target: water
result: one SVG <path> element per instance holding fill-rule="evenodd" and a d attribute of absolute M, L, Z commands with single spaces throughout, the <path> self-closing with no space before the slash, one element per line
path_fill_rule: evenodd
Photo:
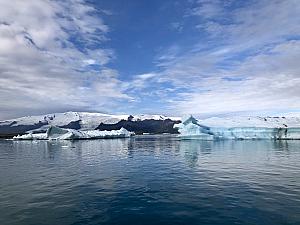
<path fill-rule="evenodd" d="M 300 224 L 300 141 L 194 141 L 180 141 L 174 136 L 142 136 L 129 139 L 97 140 L 56 142 L 38 141 L 0 141 L 0 225 L 7 225 L 40 225 L 47 224 L 51 225 L 70 224 L 78 225 L 101 224 L 209 224 L 217 225 L 250 224 L 267 225 Z"/>

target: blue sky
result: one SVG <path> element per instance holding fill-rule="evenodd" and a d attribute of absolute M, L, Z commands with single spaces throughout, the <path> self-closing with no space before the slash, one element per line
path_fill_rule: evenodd
<path fill-rule="evenodd" d="M 251 0 L 247 1 L 229 0 L 143 1 L 139 0 L 123 1 L 70 0 L 66 1 L 47 0 L 25 1 L 18 0 L 12 1 L 0 0 L 0 120 L 18 116 L 74 110 L 83 111 L 95 111 L 118 114 L 153 113 L 171 115 L 195 114 L 202 116 L 233 114 L 274 114 L 300 110 L 300 38 L 300 4 L 298 0 Z"/>

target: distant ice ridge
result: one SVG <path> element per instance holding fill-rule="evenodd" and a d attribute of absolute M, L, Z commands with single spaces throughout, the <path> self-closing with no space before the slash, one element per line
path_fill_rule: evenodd
<path fill-rule="evenodd" d="M 180 124 L 175 124 L 174 127 L 177 128 L 180 134 L 179 136 L 183 139 L 200 139 L 204 140 L 225 139 L 276 139 L 280 140 L 295 139 L 300 139 L 300 119 L 296 117 L 244 117 L 222 118 L 218 118 L 216 117 L 203 120 L 200 121 L 191 116 L 181 122 Z"/>
<path fill-rule="evenodd" d="M 113 124 L 117 123 L 122 120 L 127 120 L 130 115 L 114 115 L 101 113 L 81 112 L 67 112 L 63 113 L 56 113 L 44 115 L 34 116 L 28 116 L 2 121 L 0 121 L 0 125 L 9 125 L 13 127 L 15 126 L 30 125 L 41 123 L 46 124 L 37 130 L 45 130 L 51 126 L 66 126 L 71 123 L 78 122 L 80 126 L 80 130 L 92 130 L 96 128 L 100 123 L 109 124 Z M 131 121 L 150 120 L 150 119 L 157 120 L 164 120 L 168 119 L 175 120 L 180 120 L 180 117 L 168 117 L 161 115 L 153 115 L 142 114 L 138 115 L 133 115 Z"/>
<path fill-rule="evenodd" d="M 130 137 L 134 135 L 134 132 L 130 132 L 123 128 L 119 129 L 121 130 L 106 131 L 92 130 L 82 131 L 71 129 L 67 129 L 59 128 L 54 126 L 50 126 L 52 127 L 48 128 L 46 133 L 32 134 L 33 133 L 23 135 L 19 135 L 12 138 L 15 140 L 66 140 L 87 139 L 93 139 L 114 138 L 125 138 Z"/>

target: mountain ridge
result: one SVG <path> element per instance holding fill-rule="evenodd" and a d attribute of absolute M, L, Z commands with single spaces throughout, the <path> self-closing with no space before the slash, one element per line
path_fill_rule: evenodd
<path fill-rule="evenodd" d="M 151 133 L 176 132 L 173 128 L 175 121 L 179 122 L 181 118 L 175 117 L 167 117 L 163 115 L 142 114 L 134 115 L 117 115 L 89 112 L 78 112 L 68 111 L 70 112 L 58 113 L 54 113 L 42 115 L 21 117 L 2 121 L 0 121 L 0 136 L 5 137 L 9 137 L 18 134 L 23 134 L 27 132 L 32 132 L 36 133 L 43 132 L 51 126 L 55 126 L 63 128 L 69 128 L 79 130 L 91 130 L 96 129 L 103 130 L 107 125 L 111 131 L 114 124 L 118 124 L 122 121 L 123 126 L 129 126 L 129 130 L 140 133 L 151 131 Z M 159 125 L 160 129 L 156 131 L 155 126 Z M 160 126 L 167 126 L 165 129 Z M 153 126 L 153 121 L 157 122 Z M 167 119 L 168 123 L 164 123 Z"/>

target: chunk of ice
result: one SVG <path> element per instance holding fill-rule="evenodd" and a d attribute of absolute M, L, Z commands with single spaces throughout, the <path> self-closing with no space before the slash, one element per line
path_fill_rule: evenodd
<path fill-rule="evenodd" d="M 65 129 L 53 126 L 49 128 L 48 129 L 46 133 L 36 134 L 31 134 L 19 135 L 12 138 L 15 140 L 64 140 L 85 139 L 91 139 L 112 138 L 126 138 L 134 135 L 134 132 L 130 132 L 123 128 L 119 130 L 106 131 L 92 130 L 82 131 L 71 129 Z"/>

